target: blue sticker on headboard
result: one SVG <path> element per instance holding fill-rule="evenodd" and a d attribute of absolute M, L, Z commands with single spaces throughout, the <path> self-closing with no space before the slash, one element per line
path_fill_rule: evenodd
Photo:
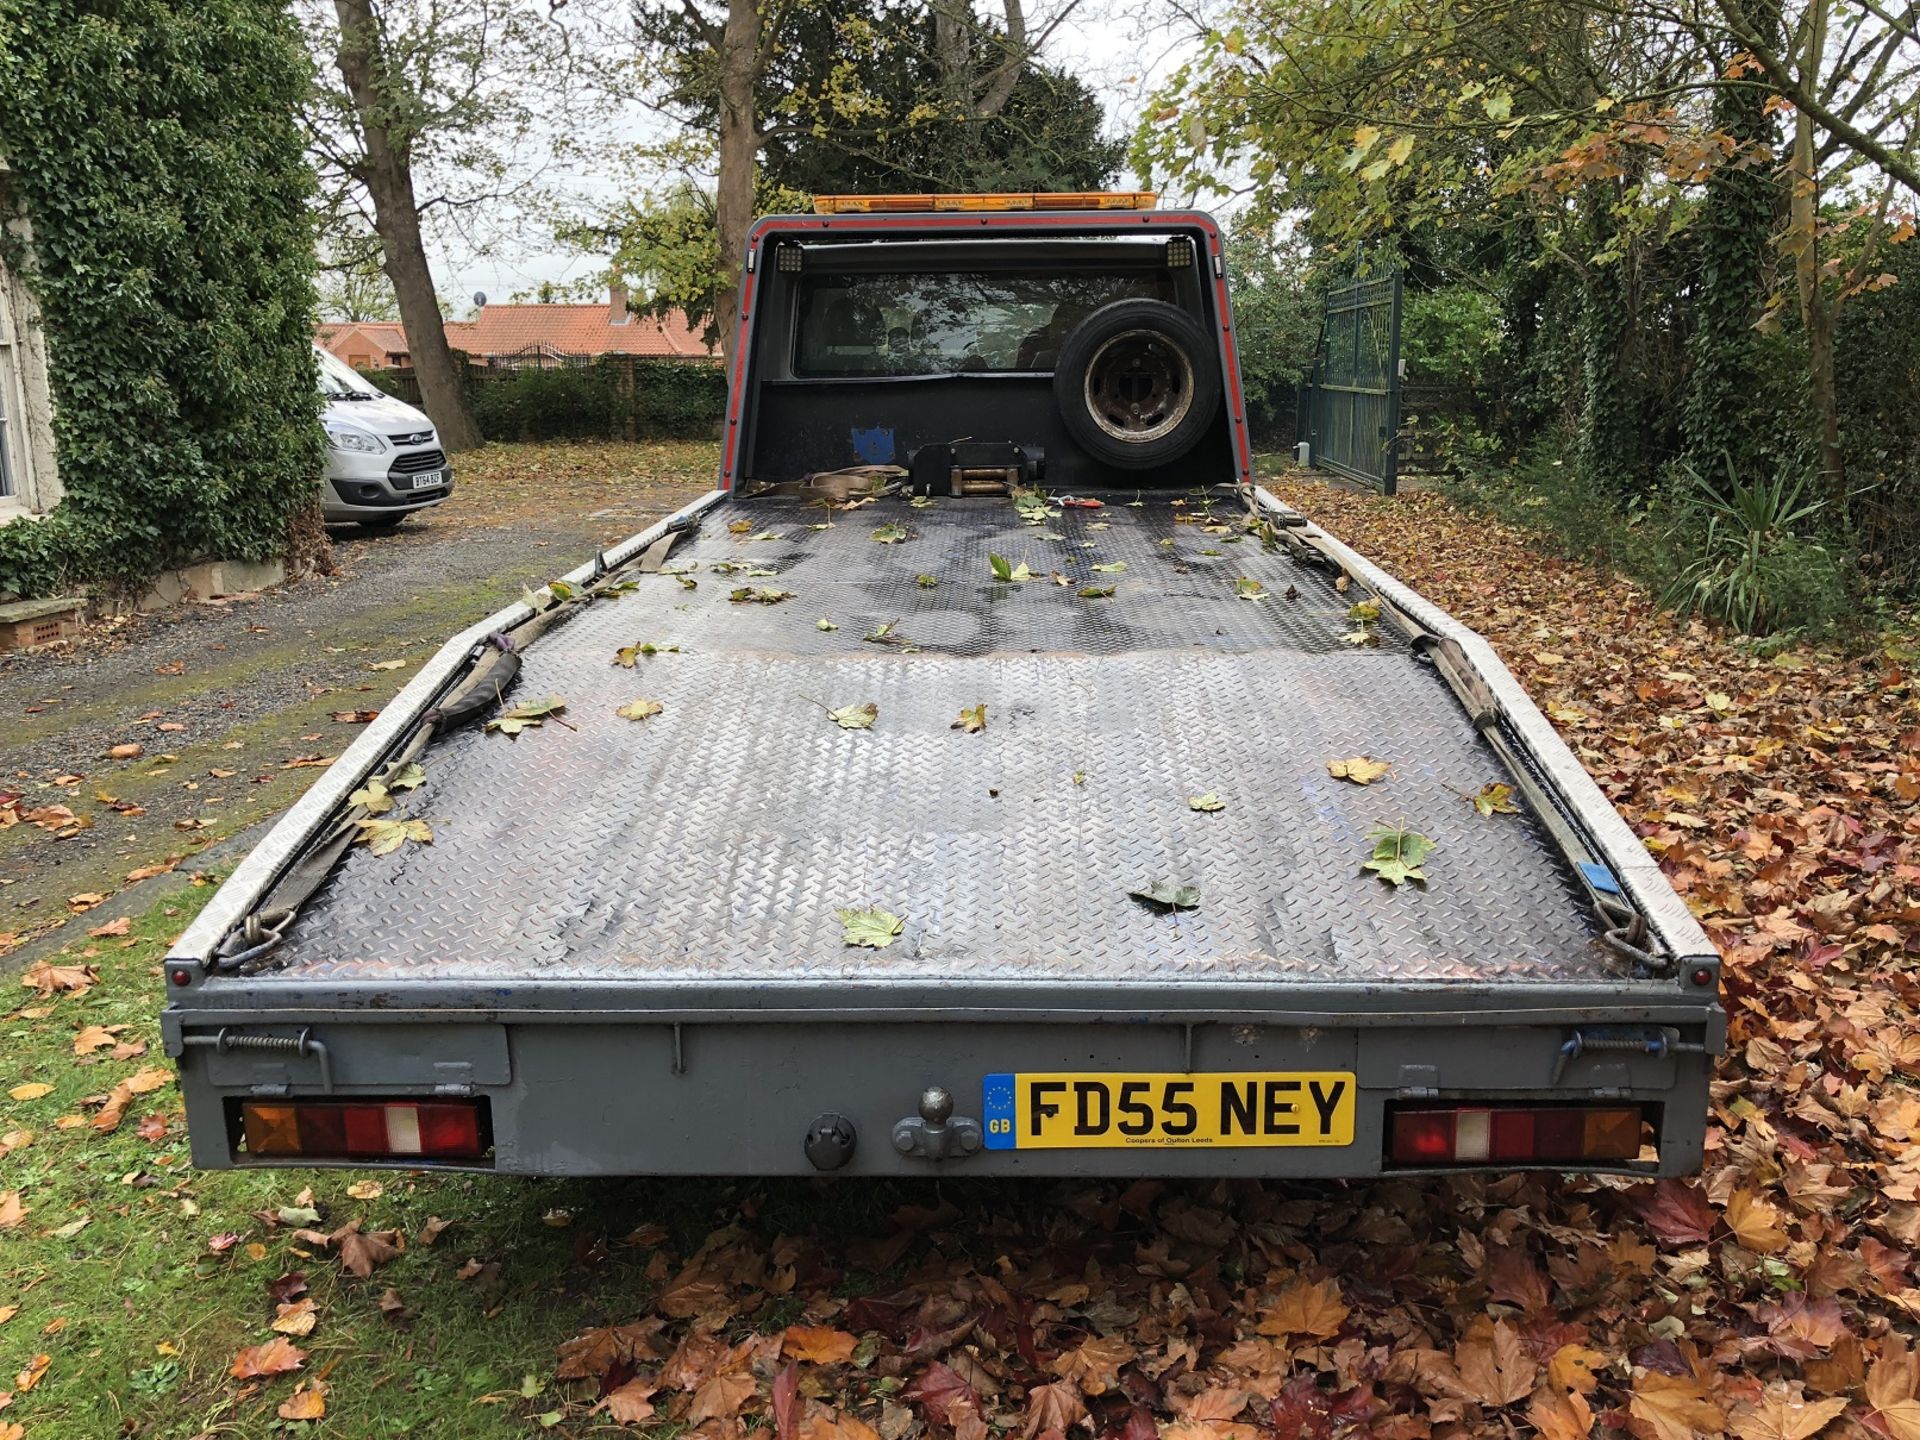
<path fill-rule="evenodd" d="M 862 429 L 855 427 L 851 432 L 852 449 L 861 462 L 874 465 L 890 465 L 894 463 L 896 454 L 894 432 L 891 428 L 881 427 Z"/>

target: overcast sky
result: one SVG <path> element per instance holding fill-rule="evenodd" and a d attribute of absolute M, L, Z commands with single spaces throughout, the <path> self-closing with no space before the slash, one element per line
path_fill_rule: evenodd
<path fill-rule="evenodd" d="M 1150 93 L 1191 50 L 1192 42 L 1173 29 L 1164 13 L 1140 14 L 1144 7 L 1121 0 L 1080 0 L 1054 32 L 1044 52 L 1045 61 L 1080 77 L 1096 90 L 1106 107 L 1108 132 L 1120 138 L 1130 134 Z M 605 265 L 601 258 L 561 249 L 536 232 L 497 248 L 495 253 L 476 257 L 468 245 L 442 243 L 432 248 L 437 289 L 457 316 L 468 312 L 474 292 L 483 292 L 492 301 L 504 301 L 547 282 L 563 284 L 592 276 Z M 568 174 L 552 178 L 575 193 L 615 196 L 615 185 L 588 175 Z M 1029 0 L 1030 28 L 1058 12 L 1060 0 Z M 637 107 L 627 123 L 635 140 L 644 139 L 658 123 Z M 977 0 L 983 16 L 999 12 L 996 0 Z M 1116 188 L 1132 186 L 1136 179 L 1123 169 Z"/>

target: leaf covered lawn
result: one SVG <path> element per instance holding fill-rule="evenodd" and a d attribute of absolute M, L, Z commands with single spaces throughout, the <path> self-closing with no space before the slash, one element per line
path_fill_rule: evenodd
<path fill-rule="evenodd" d="M 1920 729 L 1908 645 L 1758 658 L 1698 627 L 1675 627 L 1624 582 L 1544 556 L 1533 542 L 1425 495 L 1389 502 L 1281 481 L 1281 493 L 1491 637 L 1651 846 L 1725 952 L 1731 1052 L 1717 1073 L 1705 1175 L 1657 1185 L 1528 1175 L 1350 1185 L 988 1183 L 753 1182 L 570 1183 L 347 1172 L 196 1174 L 187 1167 L 176 1088 L 151 1082 L 158 1052 L 154 963 L 185 915 L 155 913 L 65 959 L 69 982 L 18 987 L 0 1038 L 0 1437 L 649 1435 L 669 1440 L 1257 1440 L 1495 1436 L 1920 1440 L 1915 1249 L 1920 1243 L 1919 985 Z"/>

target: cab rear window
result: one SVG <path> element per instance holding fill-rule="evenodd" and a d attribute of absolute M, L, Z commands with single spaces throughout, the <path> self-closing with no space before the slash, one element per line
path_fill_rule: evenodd
<path fill-rule="evenodd" d="M 805 377 L 900 376 L 1051 371 L 1064 338 L 1093 311 L 1113 301 L 1134 298 L 1172 300 L 1172 286 L 1166 275 L 1036 271 L 976 273 L 872 273 L 806 276 L 799 285 L 794 373 Z"/>

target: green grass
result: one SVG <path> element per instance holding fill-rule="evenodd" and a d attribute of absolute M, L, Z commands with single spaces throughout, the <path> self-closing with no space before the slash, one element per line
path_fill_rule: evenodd
<path fill-rule="evenodd" d="M 213 891 L 203 886 L 172 895 L 132 923 L 128 936 L 77 942 L 59 962 L 93 964 L 101 978 L 87 993 L 45 1000 L 6 975 L 8 1013 L 0 1021 L 0 1134 L 27 1128 L 33 1141 L 0 1159 L 0 1191 L 18 1190 L 30 1210 L 19 1227 L 0 1231 L 0 1305 L 20 1308 L 0 1329 L 0 1390 L 44 1352 L 52 1358 L 42 1381 L 0 1413 L 30 1440 L 95 1440 L 118 1433 L 157 1440 L 292 1433 L 484 1440 L 491 1436 L 632 1434 L 587 1413 L 595 1398 L 592 1384 L 554 1380 L 557 1345 L 587 1326 L 633 1318 L 660 1283 L 647 1274 L 655 1249 L 623 1239 L 645 1225 L 664 1227 L 669 1276 L 716 1230 L 741 1224 L 755 1246 L 781 1235 L 876 1235 L 900 1203 L 930 1206 L 980 1188 L 975 1184 L 676 1181 L 571 1181 L 359 1171 L 195 1172 L 190 1165 L 177 1086 L 137 1097 L 116 1132 L 56 1127 L 59 1117 L 96 1114 L 87 1102 L 143 1068 L 166 1067 L 156 1018 L 163 998 L 157 967 L 171 941 Z M 227 1373 L 239 1349 L 273 1339 L 269 1281 L 302 1269 L 320 1318 L 312 1335 L 294 1342 L 308 1353 L 302 1375 L 325 1375 L 328 1415 L 316 1428 L 275 1418 L 300 1376 L 242 1383 Z M 363 1280 L 291 1237 L 293 1228 L 258 1218 L 304 1202 L 321 1211 L 323 1230 L 363 1216 L 367 1229 L 400 1229 L 407 1251 Z M 120 1039 L 145 1041 L 148 1053 L 124 1060 L 76 1058 L 72 1038 L 85 1025 L 127 1026 Z M 765 1334 L 794 1318 L 794 1303 L 769 1294 L 762 1309 L 734 1321 Z M 849 1269 L 837 1289 L 845 1295 L 893 1287 L 898 1279 Z M 490 1288 L 457 1275 L 468 1259 L 499 1263 Z M 376 1302 L 391 1286 L 410 1311 L 404 1324 L 387 1320 Z M 430 1215 L 453 1222 L 430 1249 L 417 1240 Z M 21 1102 L 5 1092 L 38 1081 L 54 1086 L 49 1095 Z M 168 1122 L 163 1137 L 142 1139 L 139 1122 L 157 1112 Z M 374 1178 L 385 1187 L 377 1198 L 354 1199 L 347 1187 Z M 226 1234 L 239 1237 L 217 1254 L 209 1243 Z M 603 1236 L 606 1259 L 587 1252 Z"/>

